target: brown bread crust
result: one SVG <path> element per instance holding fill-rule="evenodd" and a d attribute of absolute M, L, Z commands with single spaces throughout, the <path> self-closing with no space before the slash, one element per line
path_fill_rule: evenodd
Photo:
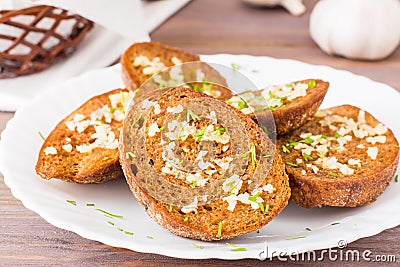
<path fill-rule="evenodd" d="M 308 120 L 314 116 L 322 102 L 329 88 L 329 83 L 321 80 L 316 79 L 316 87 L 307 89 L 307 94 L 303 97 L 299 97 L 290 101 L 285 100 L 284 104 L 285 105 L 271 112 L 274 118 L 277 135 L 283 135 L 302 126 Z M 261 123 L 269 118 L 271 114 L 269 110 L 264 110 L 251 115 L 254 120 Z M 304 83 L 308 84 L 311 79 L 297 81 L 292 84 Z M 262 90 L 258 90 L 258 94 L 261 94 Z"/>
<path fill-rule="evenodd" d="M 66 122 L 72 120 L 77 113 L 89 117 L 92 112 L 106 105 L 110 105 L 109 95 L 127 91 L 126 89 L 116 89 L 101 95 L 93 97 L 78 108 L 61 121 L 57 125 L 44 142 L 40 150 L 35 170 L 41 178 L 46 179 L 57 178 L 68 182 L 83 183 L 101 183 L 110 180 L 123 177 L 123 173 L 119 161 L 119 156 L 118 149 L 113 149 L 95 148 L 92 152 L 84 153 L 80 153 L 76 151 L 75 146 L 87 143 L 91 140 L 90 136 L 94 133 L 93 127 L 89 127 L 83 132 L 71 131 L 66 127 Z M 112 120 L 110 125 L 118 140 L 122 122 Z M 75 148 L 70 152 L 65 151 L 62 147 L 65 143 L 66 137 L 71 139 L 70 144 Z M 55 147 L 57 151 L 57 155 L 46 155 L 44 151 L 48 146 Z"/>
<path fill-rule="evenodd" d="M 146 87 L 141 85 L 145 84 L 153 75 L 147 75 L 143 73 L 144 66 L 139 66 L 135 67 L 133 63 L 136 57 L 141 56 L 145 56 L 151 60 L 158 57 L 163 64 L 168 68 L 174 66 L 172 59 L 174 57 L 178 58 L 182 63 L 191 62 L 198 62 L 192 67 L 201 69 L 204 73 L 207 80 L 215 83 L 213 86 L 212 91 L 219 91 L 218 96 L 214 96 L 218 99 L 223 100 L 229 99 L 232 95 L 231 90 L 227 88 L 226 80 L 214 69 L 208 64 L 199 62 L 200 60 L 199 56 L 192 54 L 176 48 L 153 42 L 146 42 L 142 43 L 136 43 L 131 46 L 125 51 L 120 60 L 122 68 L 122 77 L 127 89 L 132 90 L 136 90 L 142 86 L 137 92 L 135 97 L 142 97 L 143 94 L 148 94 L 148 91 L 156 89 L 153 84 L 146 84 Z M 186 70 L 184 76 L 187 78 L 193 75 L 190 70 Z M 201 88 L 201 83 L 191 83 L 196 84 Z"/>
<path fill-rule="evenodd" d="M 361 159 L 361 167 L 350 166 L 356 170 L 353 175 L 343 175 L 339 173 L 339 177 L 330 176 L 328 173 L 334 170 L 328 170 L 320 169 L 318 173 L 314 173 L 301 164 L 297 167 L 286 165 L 286 171 L 289 175 L 292 194 L 291 199 L 300 206 L 307 208 L 326 206 L 347 207 L 354 207 L 372 203 L 383 192 L 393 178 L 397 168 L 399 159 L 399 155 L 398 142 L 390 129 L 384 134 L 386 137 L 386 143 L 378 143 L 374 145 L 367 143 L 365 139 L 360 139 L 353 136 L 353 140 L 345 145 L 347 150 L 343 151 L 329 151 L 341 162 L 347 162 L 349 158 Z M 300 150 L 292 149 L 290 153 L 283 153 L 281 147 L 287 144 L 288 138 L 298 142 L 300 133 L 305 133 L 322 134 L 328 136 L 333 136 L 334 132 L 327 127 L 323 127 L 319 124 L 320 118 L 315 117 L 300 128 L 289 134 L 278 139 L 278 150 L 281 152 L 284 162 L 295 162 L 297 158 L 302 158 Z M 348 105 L 344 105 L 328 109 L 334 114 L 347 117 L 352 118 L 356 121 L 360 109 L 356 107 Z M 378 155 L 375 160 L 371 159 L 365 152 L 368 146 L 374 146 L 378 147 Z M 379 123 L 372 115 L 365 111 L 365 117 L 368 124 L 374 127 Z M 361 144 L 365 145 L 365 149 L 356 148 Z M 302 175 L 302 170 L 307 170 L 307 175 Z"/>
<path fill-rule="evenodd" d="M 329 87 L 329 83 L 321 80 L 316 80 L 317 83 L 315 88 L 311 88 L 307 90 L 307 95 L 303 97 L 300 97 L 288 102 L 285 106 L 274 111 L 272 113 L 274 117 L 278 136 L 279 135 L 283 135 L 300 127 L 301 126 L 314 116 L 321 104 L 327 92 Z M 299 83 L 307 83 L 311 80 L 304 80 L 302 81 L 294 82 L 294 84 Z M 261 112 L 260 114 L 255 114 L 258 116 L 264 116 Z"/>
<path fill-rule="evenodd" d="M 197 55 L 191 54 L 182 50 L 172 47 L 153 42 L 146 42 L 142 43 L 136 43 L 130 46 L 123 54 L 120 61 L 122 68 L 122 77 L 126 86 L 130 90 L 134 90 L 138 88 L 152 76 L 143 74 L 143 66 L 135 67 L 133 65 L 134 59 L 138 56 L 142 55 L 146 56 L 150 59 L 157 57 L 159 57 L 161 62 L 167 67 L 170 67 L 174 65 L 170 60 L 174 57 L 179 58 L 183 62 L 201 61 Z"/>
<path fill-rule="evenodd" d="M 132 173 L 130 164 L 125 156 L 127 151 L 124 145 L 124 139 L 130 137 L 121 132 L 120 139 L 120 158 L 122 167 L 127 181 L 133 194 L 144 207 L 149 216 L 162 226 L 173 233 L 180 236 L 207 241 L 228 239 L 254 231 L 261 228 L 270 221 L 285 208 L 290 197 L 290 189 L 288 185 L 288 178 L 285 172 L 283 163 L 280 156 L 276 155 L 274 159 L 270 170 L 263 180 L 262 185 L 271 184 L 277 189 L 271 194 L 264 192 L 260 195 L 270 205 L 268 215 L 263 214 L 259 209 L 252 209 L 250 205 L 245 205 L 238 201 L 233 212 L 227 210 L 228 205 L 227 202 L 220 199 L 211 203 L 197 207 L 197 213 L 192 212 L 187 214 L 181 212 L 179 207 L 173 207 L 172 212 L 169 211 L 169 205 L 154 198 L 145 192 L 137 183 L 135 175 Z M 238 116 L 243 122 L 250 140 L 254 143 L 260 142 L 260 138 L 266 138 L 265 133 L 247 116 L 232 107 L 228 107 L 232 110 L 230 116 Z M 211 98 L 204 94 L 198 93 L 185 88 L 180 88 L 169 92 L 168 106 L 171 107 L 178 105 L 182 96 L 190 98 Z M 221 235 L 218 235 L 218 226 L 220 221 L 224 221 Z M 129 112 L 124 123 L 135 121 L 136 118 L 130 118 Z M 247 173 L 251 176 L 251 164 L 248 165 Z M 188 217 L 188 221 L 184 221 L 185 217 Z M 162 103 L 162 98 L 158 103 Z M 176 101 L 170 101 L 171 98 Z"/>

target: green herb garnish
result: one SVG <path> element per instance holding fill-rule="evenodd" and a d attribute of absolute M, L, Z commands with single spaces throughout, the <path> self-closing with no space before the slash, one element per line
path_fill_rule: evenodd
<path fill-rule="evenodd" d="M 200 120 L 200 117 L 194 113 L 190 110 L 188 108 L 187 113 L 186 120 L 188 123 L 191 119 L 192 120 L 195 122 Z"/>
<path fill-rule="evenodd" d="M 108 221 L 108 225 L 109 224 L 113 226 L 115 225 L 115 223 L 111 221 Z"/>
<path fill-rule="evenodd" d="M 124 231 L 125 234 L 130 235 L 134 235 L 134 233 L 129 231 Z"/>
<path fill-rule="evenodd" d="M 267 134 L 268 134 L 268 130 L 266 126 L 262 125 L 260 125 L 260 128 Z"/>
<path fill-rule="evenodd" d="M 231 63 L 231 68 L 236 71 L 237 71 L 239 70 L 243 67 L 239 65 L 234 63 Z"/>
<path fill-rule="evenodd" d="M 318 153 L 317 156 L 322 159 L 323 158 L 325 158 L 325 156 L 323 152 L 322 153 Z"/>
<path fill-rule="evenodd" d="M 45 139 L 44 135 L 39 131 L 38 133 L 42 140 L 44 141 Z"/>
<path fill-rule="evenodd" d="M 134 158 L 135 158 L 135 154 L 132 152 L 126 152 L 126 159 L 129 159 L 129 157 Z"/>
<path fill-rule="evenodd" d="M 189 217 L 185 217 L 183 221 L 186 222 L 189 220 Z"/>
<path fill-rule="evenodd" d="M 198 186 L 197 185 L 197 184 L 196 180 L 192 180 L 191 186 L 194 187 Z"/>
<path fill-rule="evenodd" d="M 270 90 L 268 93 L 270 99 L 277 98 L 279 98 Z"/>
<path fill-rule="evenodd" d="M 307 227 L 306 230 L 309 231 L 313 231 L 311 229 Z"/>
<path fill-rule="evenodd" d="M 95 206 L 95 204 L 93 203 L 87 203 L 86 206 Z"/>
<path fill-rule="evenodd" d="M 292 167 L 298 167 L 299 163 L 286 162 L 286 164 Z"/>
<path fill-rule="evenodd" d="M 395 148 L 400 148 L 400 146 L 398 145 L 394 145 Z"/>
<path fill-rule="evenodd" d="M 133 122 L 132 126 L 139 122 L 139 121 L 142 117 L 144 112 L 142 112 L 137 119 Z"/>
<path fill-rule="evenodd" d="M 398 176 L 400 175 L 397 174 L 394 179 L 394 180 L 397 184 L 398 180 Z"/>
<path fill-rule="evenodd" d="M 109 110 L 110 113 L 114 113 L 116 110 L 120 110 L 121 112 L 125 112 L 124 107 L 114 107 L 116 108 L 110 107 Z"/>
<path fill-rule="evenodd" d="M 298 237 L 285 238 L 285 240 L 294 240 L 299 239 L 306 238 L 306 236 L 296 236 Z"/>
<path fill-rule="evenodd" d="M 300 143 L 292 140 L 293 139 L 289 139 L 287 140 L 289 144 L 289 148 L 293 148 L 295 146 L 299 144 Z"/>
<path fill-rule="evenodd" d="M 146 238 L 150 239 L 154 239 L 153 236 L 147 235 Z"/>
<path fill-rule="evenodd" d="M 192 244 L 195 248 L 204 249 L 204 246 L 195 244 L 196 243 L 192 243 Z"/>
<path fill-rule="evenodd" d="M 313 160 L 314 158 L 306 153 L 304 152 L 303 151 L 302 155 L 306 163 L 307 162 L 310 160 Z"/>
<path fill-rule="evenodd" d="M 102 161 L 106 161 L 111 157 L 106 156 L 108 157 L 104 157 L 102 160 Z"/>
<path fill-rule="evenodd" d="M 282 145 L 282 151 L 285 153 L 290 153 L 290 150 L 284 145 Z"/>
<path fill-rule="evenodd" d="M 198 142 L 203 138 L 205 131 L 207 127 L 207 125 L 205 126 L 201 129 L 200 130 L 199 132 L 196 132 L 193 136 L 196 142 Z"/>
<path fill-rule="evenodd" d="M 108 212 L 102 209 L 97 208 L 96 210 L 100 211 L 101 212 L 106 215 L 110 216 L 114 218 L 118 218 L 121 219 L 124 217 L 120 215 L 116 215 Z"/>
<path fill-rule="evenodd" d="M 254 144 L 255 143 L 251 143 L 251 147 L 249 151 L 248 151 L 241 156 L 245 157 L 249 157 L 248 156 L 250 153 L 251 155 L 252 168 L 255 169 L 256 163 L 256 148 Z"/>
<path fill-rule="evenodd" d="M 243 247 L 239 247 L 234 244 L 229 243 L 225 243 L 230 247 L 231 247 L 231 251 L 237 252 L 240 251 L 247 251 L 247 249 Z"/>
<path fill-rule="evenodd" d="M 310 80 L 308 83 L 308 88 L 315 88 L 317 84 L 316 80 Z"/>
<path fill-rule="evenodd" d="M 261 157 L 265 158 L 269 158 L 273 156 L 273 154 L 266 154 Z"/>
<path fill-rule="evenodd" d="M 124 229 L 120 227 L 117 227 L 117 230 L 122 232 L 123 230 L 124 232 Z"/>
<path fill-rule="evenodd" d="M 312 138 L 308 137 L 307 138 L 300 141 L 298 142 L 307 143 L 305 144 L 310 144 L 314 142 L 314 140 Z"/>
<path fill-rule="evenodd" d="M 163 131 L 166 127 L 167 126 L 163 125 L 158 129 L 161 131 Z"/>
<path fill-rule="evenodd" d="M 217 236 L 221 236 L 222 235 L 223 221 L 220 221 L 218 225 L 218 229 Z"/>
<path fill-rule="evenodd" d="M 342 149 L 339 147 L 335 147 L 330 149 L 333 151 L 338 151 Z"/>
<path fill-rule="evenodd" d="M 72 205 L 77 206 L 77 205 L 76 201 L 72 200 L 67 200 L 65 201 Z"/>
<path fill-rule="evenodd" d="M 238 105 L 238 109 L 241 110 L 247 107 L 248 107 L 248 105 L 246 101 L 245 100 L 241 100 L 236 104 Z"/>
<path fill-rule="evenodd" d="M 339 177 L 339 175 L 334 173 L 329 172 L 328 175 L 331 176 L 335 177 Z"/>
<path fill-rule="evenodd" d="M 342 136 L 337 132 L 334 133 L 334 138 L 338 138 Z"/>
<path fill-rule="evenodd" d="M 216 133 L 218 135 L 223 135 L 225 133 L 226 129 L 224 128 L 215 128 L 214 133 Z"/>
<path fill-rule="evenodd" d="M 173 207 L 171 203 L 169 207 L 169 212 L 171 213 L 173 211 Z"/>
<path fill-rule="evenodd" d="M 258 197 L 261 193 L 262 192 L 257 192 L 256 194 L 249 197 L 248 198 L 249 201 L 256 202 L 256 201 Z"/>
<path fill-rule="evenodd" d="M 269 210 L 269 204 L 266 204 L 264 208 L 264 206 L 263 203 L 258 203 L 258 205 L 260 209 L 263 213 L 267 215 Z"/>
<path fill-rule="evenodd" d="M 340 224 L 340 222 L 335 222 L 330 224 L 332 225 L 332 226 Z"/>

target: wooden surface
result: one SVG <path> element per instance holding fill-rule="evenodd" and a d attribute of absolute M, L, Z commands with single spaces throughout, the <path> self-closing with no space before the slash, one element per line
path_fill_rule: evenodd
<path fill-rule="evenodd" d="M 282 9 L 255 9 L 244 5 L 238 0 L 195 0 L 152 33 L 152 40 L 186 49 L 191 52 L 205 54 L 223 53 L 264 55 L 279 58 L 289 58 L 315 64 L 321 64 L 349 70 L 388 84 L 400 91 L 400 49 L 384 61 L 378 62 L 358 62 L 336 57 L 327 56 L 313 43 L 308 34 L 309 13 L 316 1 L 305 1 L 308 9 L 307 14 L 300 17 L 292 17 Z M 12 196 L 10 191 L 5 185 L 0 174 L 0 266 L 32 265 L 37 266 L 62 265 L 66 266 L 131 265 L 145 266 L 184 265 L 199 265 L 212 266 L 218 264 L 229 266 L 259 266 L 271 263 L 247 259 L 238 261 L 208 260 L 190 260 L 176 259 L 158 255 L 141 253 L 110 247 L 95 241 L 85 239 L 74 233 L 57 228 L 46 222 L 36 214 L 28 210 Z M 372 250 L 374 254 L 397 255 L 397 262 L 400 262 L 400 226 L 385 231 L 375 236 L 364 238 L 350 244 L 349 249 Z M 0 132 L 4 129 L 7 121 L 12 118 L 13 114 L 0 112 Z M 361 263 L 332 262 L 326 259 L 315 265 L 357 265 Z M 274 258 L 273 265 L 283 265 L 286 263 Z M 302 265 L 311 265 L 308 261 L 296 263 Z M 361 262 L 364 266 L 367 262 Z"/>

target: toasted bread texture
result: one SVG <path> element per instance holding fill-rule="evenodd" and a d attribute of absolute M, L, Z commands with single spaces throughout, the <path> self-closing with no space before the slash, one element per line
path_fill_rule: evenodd
<path fill-rule="evenodd" d="M 129 101 L 133 97 L 133 93 L 123 89 L 117 89 L 94 97 L 86 102 L 61 121 L 54 129 L 45 140 L 40 150 L 36 167 L 36 171 L 39 176 L 45 179 L 57 178 L 68 182 L 83 183 L 101 183 L 113 179 L 123 177 L 123 173 L 119 163 L 118 142 L 120 130 L 124 116 L 124 109 Z"/>
<path fill-rule="evenodd" d="M 298 128 L 302 125 L 316 113 L 324 98 L 329 88 L 329 83 L 321 80 L 308 79 L 306 80 L 298 81 L 279 86 L 269 86 L 258 91 L 248 91 L 238 95 L 240 98 L 235 97 L 233 104 L 243 112 L 251 116 L 255 121 L 261 125 L 268 121 L 272 113 L 275 123 L 276 131 L 277 135 L 283 135 Z M 254 113 L 246 107 L 249 106 L 253 107 Z M 245 101 L 241 104 L 239 98 Z M 228 103 L 233 102 L 228 100 Z"/>
<path fill-rule="evenodd" d="M 176 88 L 165 92 L 157 91 L 153 97 L 136 104 L 128 113 L 120 137 L 120 160 L 128 183 L 133 194 L 144 207 L 145 211 L 159 224 L 173 233 L 180 236 L 207 241 L 227 239 L 254 231 L 264 226 L 283 210 L 291 196 L 284 164 L 279 155 L 264 154 L 268 151 L 274 151 L 275 146 L 261 129 L 247 116 L 221 101 L 186 88 Z M 174 158 L 167 158 L 172 154 L 181 158 L 174 164 Z M 153 105 L 148 111 L 139 107 Z M 174 136 L 174 130 L 182 133 Z M 201 196 L 192 198 L 198 192 Z M 228 164 L 220 164 L 224 159 Z M 177 129 L 174 125 L 181 125 Z M 205 164 L 201 167 L 200 161 Z"/>
<path fill-rule="evenodd" d="M 318 111 L 315 117 L 300 128 L 285 136 L 279 138 L 278 147 L 286 164 L 286 170 L 289 176 L 292 193 L 291 199 L 301 206 L 308 208 L 319 206 L 354 207 L 364 205 L 374 201 L 385 189 L 393 178 L 398 165 L 399 155 L 398 142 L 392 132 L 370 114 L 350 105 L 345 105 Z"/>
<path fill-rule="evenodd" d="M 176 48 L 152 42 L 147 42 L 143 43 L 136 43 L 129 47 L 124 53 L 121 58 L 122 72 L 122 76 L 125 84 L 128 89 L 133 90 L 139 89 L 136 93 L 136 97 L 140 97 L 142 94 L 146 94 L 150 91 L 169 86 L 175 86 L 190 82 L 201 82 L 189 88 L 200 91 L 222 100 L 230 98 L 232 94 L 229 89 L 223 88 L 226 87 L 226 80 L 214 69 L 209 65 L 200 61 L 198 56 Z M 222 86 L 222 89 L 215 86 L 210 86 L 209 82 Z M 189 64 L 180 64 L 189 62 L 193 62 Z"/>

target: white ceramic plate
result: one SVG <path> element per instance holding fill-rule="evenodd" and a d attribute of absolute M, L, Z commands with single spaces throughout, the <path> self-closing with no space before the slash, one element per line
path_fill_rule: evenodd
<path fill-rule="evenodd" d="M 305 209 L 291 203 L 276 219 L 258 232 L 254 232 L 228 241 L 248 250 L 235 252 L 223 242 L 215 242 L 207 243 L 178 237 L 165 230 L 150 219 L 132 196 L 124 180 L 114 181 L 98 185 L 78 185 L 55 180 L 47 181 L 41 179 L 35 174 L 34 167 L 42 141 L 38 134 L 40 130 L 45 136 L 52 130 L 56 123 L 90 97 L 123 85 L 120 77 L 119 66 L 109 68 L 93 71 L 67 81 L 43 93 L 26 106 L 18 111 L 1 136 L 0 149 L 0 168 L 4 176 L 5 183 L 10 187 L 14 196 L 22 201 L 26 207 L 36 212 L 50 223 L 58 227 L 72 231 L 86 238 L 96 240 L 111 246 L 126 248 L 141 252 L 155 253 L 174 257 L 195 259 L 206 258 L 237 259 L 244 258 L 258 258 L 261 252 L 267 247 L 269 257 L 273 253 L 299 253 L 304 251 L 334 247 L 348 243 L 363 237 L 370 236 L 400 224 L 400 198 L 398 194 L 400 184 L 393 182 L 377 201 L 368 206 L 357 208 L 323 208 Z M 388 86 L 351 73 L 322 66 L 311 65 L 295 61 L 243 55 L 211 55 L 202 57 L 204 61 L 220 63 L 229 66 L 233 63 L 241 66 L 240 70 L 259 86 L 274 83 L 280 83 L 314 77 L 330 81 L 331 87 L 322 106 L 326 107 L 347 103 L 356 105 L 369 111 L 393 130 L 396 136 L 400 137 L 400 121 L 397 117 L 400 112 L 400 94 Z M 123 219 L 105 217 L 97 208 L 116 214 L 123 215 Z M 305 235 L 305 238 L 290 240 L 286 239 Z M 65 200 L 76 200 L 76 207 Z M 204 246 L 203 250 L 196 247 L 192 243 Z M 133 236 L 123 231 L 134 232 Z M 93 202 L 96 206 L 85 206 Z M 118 227 L 125 230 L 119 232 Z"/>

